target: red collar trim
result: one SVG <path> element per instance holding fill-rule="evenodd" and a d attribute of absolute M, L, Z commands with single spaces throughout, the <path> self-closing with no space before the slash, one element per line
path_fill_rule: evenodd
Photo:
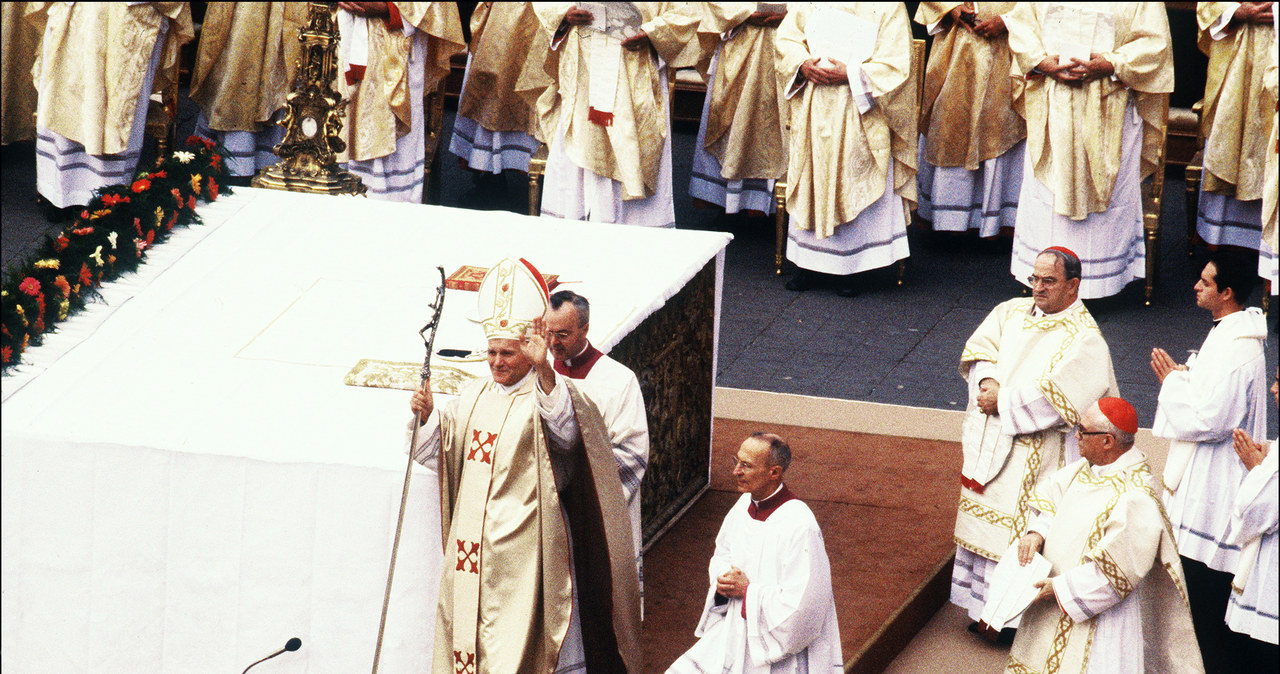
<path fill-rule="evenodd" d="M 750 517 L 759 521 L 765 521 L 775 511 L 786 502 L 797 498 L 784 484 L 777 493 L 759 502 L 752 501 L 748 507 L 748 513 Z"/>
<path fill-rule="evenodd" d="M 604 354 L 589 343 L 587 348 L 579 355 L 566 361 L 553 361 L 553 367 L 557 373 L 572 379 L 584 379 L 596 363 Z"/>

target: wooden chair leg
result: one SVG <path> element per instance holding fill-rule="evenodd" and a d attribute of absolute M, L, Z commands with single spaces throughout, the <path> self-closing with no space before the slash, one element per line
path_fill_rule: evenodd
<path fill-rule="evenodd" d="M 1158 231 L 1157 227 L 1146 226 L 1145 231 L 1145 242 L 1146 246 L 1145 263 L 1146 267 L 1145 272 L 1144 305 L 1151 307 L 1158 268 L 1158 256 L 1159 252 Z"/>
<path fill-rule="evenodd" d="M 786 182 L 778 179 L 775 183 L 774 193 L 775 205 L 775 241 L 776 245 L 775 256 L 775 272 L 779 276 L 782 272 L 785 248 L 787 226 L 786 203 Z"/>
<path fill-rule="evenodd" d="M 905 258 L 897 261 L 896 266 L 896 285 L 900 287 L 904 285 L 906 262 Z"/>
<path fill-rule="evenodd" d="M 541 192 L 543 176 L 545 172 L 548 150 L 548 146 L 543 143 L 531 158 L 528 173 L 528 214 L 535 217 L 540 215 Z"/>
<path fill-rule="evenodd" d="M 1198 201 L 1202 169 L 1193 157 L 1193 162 L 1186 167 L 1185 174 L 1187 235 L 1186 241 L 1187 255 L 1191 255 L 1193 251 L 1198 213 Z"/>

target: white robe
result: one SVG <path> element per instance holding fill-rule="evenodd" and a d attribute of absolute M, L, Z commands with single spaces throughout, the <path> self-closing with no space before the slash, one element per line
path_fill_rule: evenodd
<path fill-rule="evenodd" d="M 776 205 L 773 194 L 775 180 L 762 178 L 728 179 L 723 177 L 720 162 L 705 149 L 705 138 L 714 85 L 724 42 L 732 37 L 735 31 L 730 31 L 718 44 L 708 72 L 708 83 L 695 144 L 689 191 L 691 196 L 723 207 L 726 213 L 735 213 L 746 210 L 752 210 L 770 214 L 775 212 Z"/>
<path fill-rule="evenodd" d="M 1232 429 L 1241 428 L 1252 437 L 1265 437 L 1267 388 L 1265 354 L 1266 320 L 1259 310 L 1253 308 L 1227 315 L 1210 331 L 1198 353 L 1187 361 L 1188 370 L 1170 372 L 1161 386 L 1153 427 L 1154 435 L 1179 441 L 1172 444 L 1166 468 L 1164 500 L 1181 555 L 1201 562 L 1217 571 L 1234 572 L 1240 547 L 1224 540 L 1236 492 L 1246 473 L 1233 448 Z M 1180 465 L 1185 467 L 1177 484 L 1169 484 Z"/>
<path fill-rule="evenodd" d="M 830 568 L 821 533 L 810 509 L 797 498 L 780 505 L 764 522 L 749 517 L 750 494 L 744 494 L 726 516 L 716 540 L 716 548 L 708 568 L 711 583 L 696 634 L 701 639 L 672 665 L 668 672 L 710 672 L 731 674 L 796 672 L 827 673 L 842 671 L 841 643 L 831 583 Z M 717 607 L 714 580 L 733 565 L 744 572 L 749 583 L 745 599 L 731 599 Z"/>
<path fill-rule="evenodd" d="M 619 475 L 632 524 L 632 535 L 643 602 L 643 590 L 641 484 L 647 467 L 650 447 L 646 411 L 638 380 L 632 371 L 607 355 L 602 355 L 584 379 L 575 379 L 580 389 L 599 409 L 607 427 L 610 443 L 618 468 Z"/>
<path fill-rule="evenodd" d="M 194 135 L 220 142 L 226 149 L 226 162 L 229 173 L 233 176 L 242 177 L 253 177 L 258 171 L 272 166 L 281 159 L 273 150 L 284 138 L 286 130 L 274 122 L 283 116 L 279 110 L 272 117 L 272 123 L 267 129 L 258 132 L 248 131 L 221 131 L 210 129 L 207 116 L 203 110 L 197 116 Z"/>
<path fill-rule="evenodd" d="M 1280 487 L 1277 483 L 1277 468 L 1280 464 L 1279 445 L 1274 439 L 1263 462 L 1249 471 L 1236 496 L 1228 539 L 1248 551 L 1251 541 L 1257 541 L 1256 555 L 1247 559 L 1242 556 L 1226 612 L 1226 623 L 1232 630 L 1272 644 L 1278 644 L 1278 616 L 1280 612 L 1280 552 L 1277 539 L 1278 521 L 1280 517 Z"/>

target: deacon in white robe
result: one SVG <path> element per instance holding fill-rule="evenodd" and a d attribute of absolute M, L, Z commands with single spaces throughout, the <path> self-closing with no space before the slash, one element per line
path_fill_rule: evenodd
<path fill-rule="evenodd" d="M 1026 124 L 1014 109 L 1014 98 L 1021 93 L 1020 81 L 1009 76 L 1012 59 L 1002 15 L 1013 9 L 1013 2 L 983 2 L 973 10 L 959 2 L 921 2 L 914 17 L 934 38 L 926 70 L 920 122 L 919 215 L 937 231 L 963 232 L 973 228 L 982 237 L 993 237 L 1014 226 L 1023 173 Z"/>
<path fill-rule="evenodd" d="M 1241 431 L 1236 431 L 1236 452 L 1250 469 L 1234 501 L 1228 539 L 1241 546 L 1242 554 L 1234 574 L 1232 592 L 1225 617 L 1227 625 L 1235 632 L 1248 635 L 1253 643 L 1244 648 L 1260 655 L 1270 653 L 1269 664 L 1276 664 L 1280 607 L 1280 553 L 1278 549 L 1277 532 L 1280 521 L 1280 486 L 1278 479 L 1277 441 L 1273 440 L 1267 447 L 1253 442 Z M 1259 658 L 1257 662 L 1241 664 L 1258 667 L 1269 660 Z M 1279 383 L 1272 386 L 1272 392 L 1280 391 Z"/>
<path fill-rule="evenodd" d="M 970 400 L 962 443 L 964 459 L 955 535 L 957 551 L 952 580 L 951 602 L 966 609 L 973 620 L 979 620 L 988 594 L 987 577 L 1003 553 L 1025 529 L 1037 501 L 1036 488 L 1054 472 L 1076 458 L 1068 434 L 1085 408 L 1104 395 L 1115 395 L 1117 388 L 1109 349 L 1094 319 L 1078 297 L 1080 264 L 1070 252 L 1050 248 L 1037 257 L 1032 298 L 1013 299 L 997 305 L 966 343 L 959 368 L 970 387 Z"/>
<path fill-rule="evenodd" d="M 1036 253 L 1048 245 L 1063 245 L 1077 252 L 1084 266 L 1080 297 L 1090 299 L 1115 295 L 1131 281 L 1146 275 L 1141 181 L 1157 169 L 1169 98 L 1174 82 L 1171 43 L 1165 5 L 1154 2 L 1116 3 L 1020 3 L 1004 17 L 1014 58 L 1013 75 L 1024 80 L 1024 93 L 1015 105 L 1027 122 L 1027 150 L 1015 228 L 1011 272 L 1019 281 L 1030 273 Z M 1059 24 L 1085 30 L 1064 30 Z"/>
<path fill-rule="evenodd" d="M 449 149 L 472 170 L 497 174 L 508 168 L 528 173 L 531 158 L 543 143 L 534 136 L 536 130 L 535 109 L 515 92 L 515 86 L 526 63 L 534 59 L 540 27 L 531 2 L 483 2 L 478 4 L 471 18 L 471 43 Z"/>
<path fill-rule="evenodd" d="M 1204 671 L 1196 645 L 1176 547 L 1154 487 L 1145 455 L 1131 447 L 1138 420 L 1132 407 L 1119 398 L 1104 398 L 1083 413 L 1077 432 L 1082 458 L 1057 472 L 1046 485 L 1038 506 L 1041 512 L 1019 543 L 1019 561 L 1025 562 L 1039 549 L 1052 564 L 1051 578 L 1038 582 L 1040 596 L 1025 611 L 1005 672 L 1011 674 L 1050 671 L 1075 674 L 1198 674 Z"/>
<path fill-rule="evenodd" d="M 1161 384 L 1153 427 L 1155 436 L 1172 439 L 1163 479 L 1164 498 L 1188 580 L 1187 588 L 1206 664 L 1212 669 L 1235 655 L 1226 644 L 1230 637 L 1221 620 L 1229 597 L 1230 575 L 1239 564 L 1240 547 L 1226 539 L 1233 501 L 1246 472 L 1233 447 L 1233 430 L 1239 428 L 1252 437 L 1265 437 L 1266 403 L 1265 348 L 1268 324 L 1258 308 L 1242 308 L 1256 279 L 1250 255 L 1225 250 L 1217 252 L 1203 270 L 1195 288 L 1198 306 L 1210 312 L 1216 322 L 1198 351 L 1180 366 L 1162 349 L 1152 349 L 1152 368 Z"/>
<path fill-rule="evenodd" d="M 802 270 L 786 287 L 802 292 L 815 284 L 810 271 L 843 276 L 890 265 L 909 256 L 906 226 L 916 196 L 917 126 L 916 83 L 912 76 L 909 21 L 902 3 L 867 2 L 803 6 L 790 10 L 777 31 L 778 74 L 785 83 L 784 96 L 789 102 L 790 133 L 786 200 L 790 218 L 786 256 Z M 851 279 L 845 278 L 838 292 L 847 296 L 854 294 Z"/>
<path fill-rule="evenodd" d="M 516 89 L 536 101 L 542 136 L 549 139 L 541 209 L 541 215 L 576 220 L 674 228 L 675 219 L 671 177 L 671 142 L 668 85 L 669 68 L 690 67 L 696 62 L 698 9 L 693 3 L 642 2 L 638 3 L 607 3 L 611 14 L 598 17 L 582 7 L 560 3 L 539 4 L 537 12 L 549 49 L 544 68 L 527 68 Z"/>
<path fill-rule="evenodd" d="M 790 448 L 777 435 L 757 433 L 747 439 L 736 453 L 734 475 L 743 494 L 726 516 L 717 536 L 715 550 L 708 567 L 710 586 L 696 633 L 700 640 L 667 670 L 676 674 L 713 672 L 726 674 L 835 673 L 843 669 L 840 636 L 831 582 L 831 572 L 820 529 L 810 509 L 783 485 L 782 476 L 790 459 Z"/>
<path fill-rule="evenodd" d="M 777 83 L 775 40 L 778 26 L 786 12 L 760 11 L 758 3 L 727 2 L 723 3 L 702 3 L 704 12 L 699 28 L 699 40 L 715 43 L 709 50 L 712 59 L 707 67 L 700 61 L 699 70 L 705 70 L 707 88 L 695 145 L 689 190 L 692 197 L 720 206 L 729 214 L 745 211 L 769 214 L 775 211 L 774 187 L 776 179 L 785 174 L 787 157 L 785 132 L 786 108 Z"/>
<path fill-rule="evenodd" d="M 178 49 L 194 35 L 189 2 L 78 3 L 28 3 L 28 18 L 43 35 L 39 55 L 31 72 L 37 89 L 36 144 L 37 191 L 55 207 L 62 208 L 87 204 L 96 189 L 131 181 L 142 150 L 148 105 L 152 91 L 162 89 L 177 78 Z"/>
<path fill-rule="evenodd" d="M 596 405 L 604 419 L 632 526 L 632 535 L 643 609 L 643 571 L 641 485 L 647 468 L 650 447 L 645 405 L 636 375 L 627 367 L 595 348 L 588 339 L 590 308 L 588 299 L 571 291 L 560 291 L 550 296 L 550 307 L 546 319 L 550 337 L 549 350 L 554 357 L 553 366 L 557 373 L 574 381 L 582 392 Z"/>

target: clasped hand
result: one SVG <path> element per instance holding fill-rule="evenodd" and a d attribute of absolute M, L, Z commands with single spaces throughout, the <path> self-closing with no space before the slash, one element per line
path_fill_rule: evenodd
<path fill-rule="evenodd" d="M 847 69 L 844 63 L 833 59 L 826 59 L 832 66 L 819 66 L 819 58 L 812 58 L 803 62 L 800 67 L 801 75 L 808 81 L 821 85 L 834 85 L 843 84 L 849 82 Z"/>
<path fill-rule="evenodd" d="M 730 598 L 741 598 L 745 596 L 749 582 L 745 574 L 735 566 L 731 566 L 730 570 L 720 575 L 716 580 L 716 589 L 717 593 Z"/>
<path fill-rule="evenodd" d="M 1114 66 L 1105 58 L 1098 54 L 1091 54 L 1090 60 L 1086 61 L 1073 57 L 1070 63 L 1064 65 L 1060 64 L 1057 56 L 1048 56 L 1037 66 L 1037 70 L 1058 81 L 1070 84 L 1080 84 L 1110 76 L 1114 73 Z"/>

